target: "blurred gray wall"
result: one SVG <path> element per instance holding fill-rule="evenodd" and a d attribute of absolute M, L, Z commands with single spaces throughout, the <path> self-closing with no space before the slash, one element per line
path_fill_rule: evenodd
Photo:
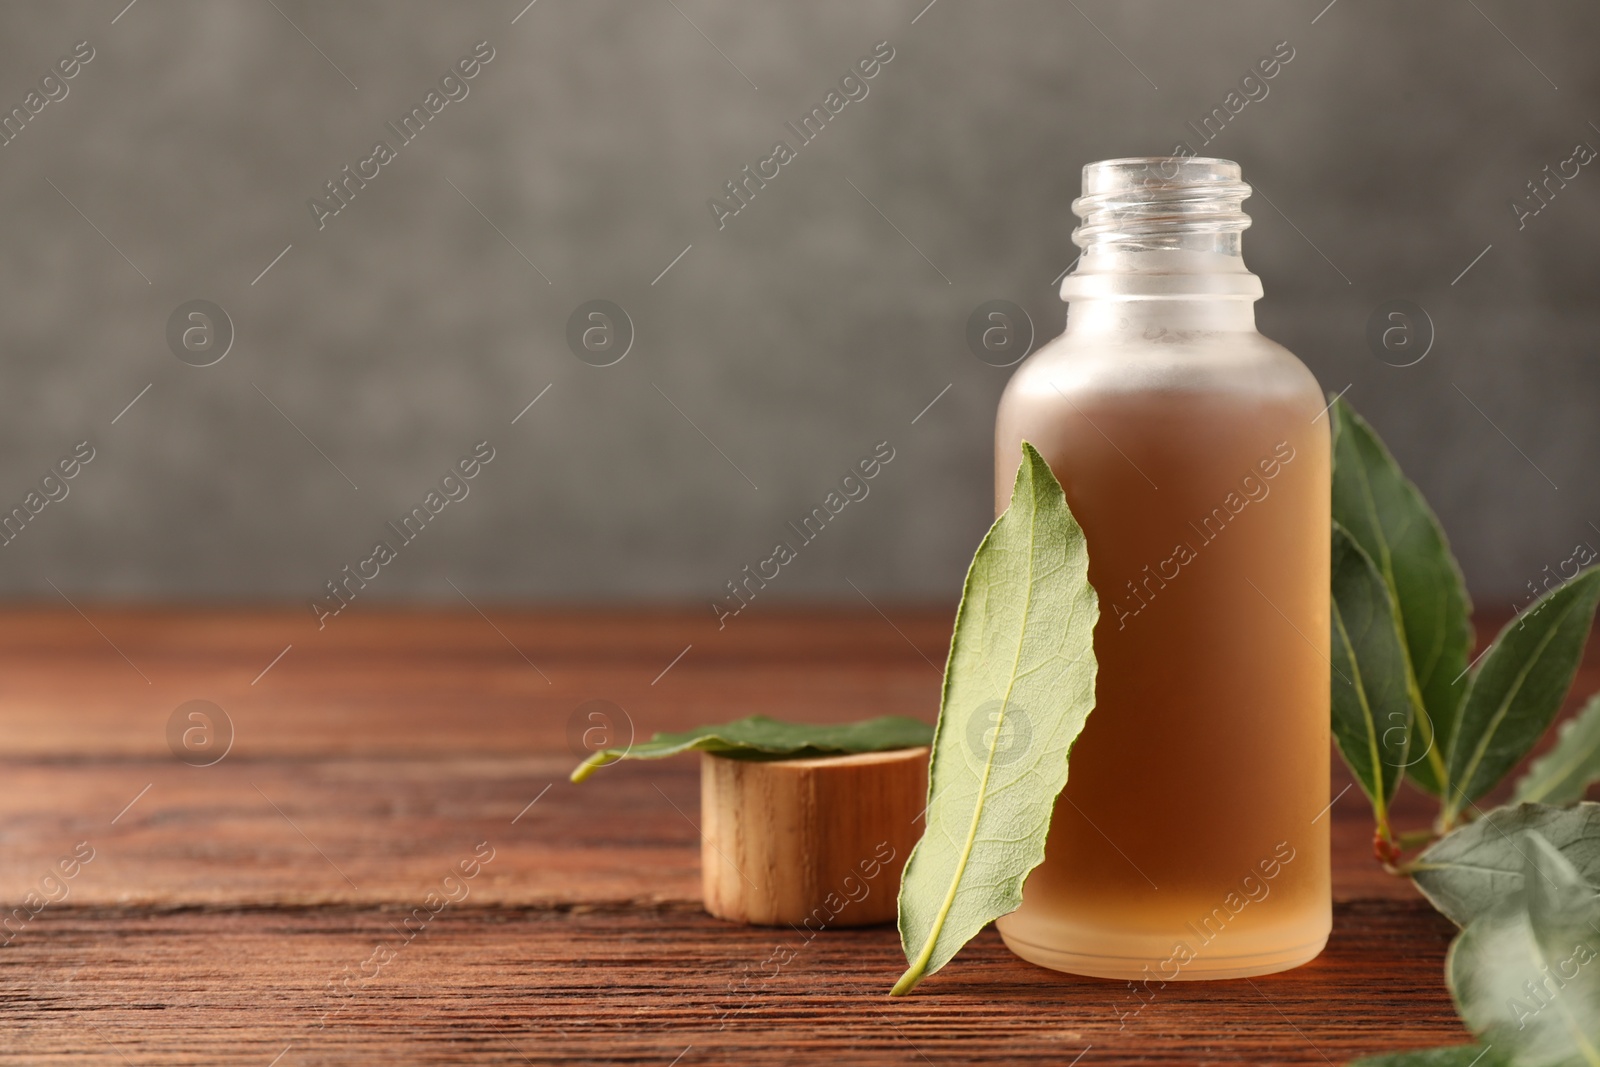
<path fill-rule="evenodd" d="M 968 352 L 963 326 L 977 303 L 999 297 L 1026 307 L 1044 341 L 1064 320 L 1052 282 L 1074 259 L 1069 205 L 1086 161 L 1169 151 L 1179 141 L 1240 161 L 1259 190 L 1245 252 L 1268 289 L 1259 320 L 1376 425 L 1439 511 L 1480 601 L 1508 605 L 1525 583 L 1600 537 L 1599 450 L 1600 163 L 1586 166 L 1521 225 L 1509 203 L 1583 141 L 1600 148 L 1599 11 L 1591 4 L 1300 2 L 998 2 L 883 0 L 766 4 L 681 0 L 318 3 L 281 0 L 102 0 L 0 7 L 0 110 L 15 108 L 80 40 L 95 56 L 0 151 L 0 506 L 10 509 L 80 440 L 96 456 L 0 555 L 0 594 L 118 599 L 308 598 L 371 549 L 480 440 L 496 457 L 362 595 L 454 601 L 448 578 L 475 599 L 711 601 L 882 440 L 896 456 L 765 595 L 817 599 L 951 600 L 988 517 L 992 413 L 1007 374 Z M 320 230 L 307 203 L 379 139 L 482 40 L 494 58 Z M 636 329 L 627 357 L 607 368 L 580 362 L 565 340 L 569 315 L 595 298 L 623 306 Z M 1401 297 L 1425 307 L 1437 337 L 1416 366 L 1388 366 L 1365 340 L 1373 309 Z M 204 368 L 179 361 L 166 338 L 173 309 L 199 298 L 223 307 L 236 333 L 225 359 Z M 787 131 L 883 40 L 894 56 L 810 145 Z M 1201 120 L 1281 40 L 1295 56 L 1209 145 L 1186 124 Z M 721 230 L 706 202 L 784 138 L 798 155 Z"/>

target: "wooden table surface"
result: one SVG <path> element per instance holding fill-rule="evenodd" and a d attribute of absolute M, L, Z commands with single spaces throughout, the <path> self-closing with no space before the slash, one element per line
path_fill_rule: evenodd
<path fill-rule="evenodd" d="M 699 910 L 696 759 L 623 764 L 580 786 L 569 785 L 571 724 L 604 708 L 639 735 L 755 713 L 825 722 L 892 713 L 934 717 L 951 611 L 751 612 L 718 631 L 708 611 L 348 612 L 321 630 L 301 611 L 148 611 L 84 607 L 0 612 L 0 903 L 23 911 L 0 955 L 0 1062 L 139 1064 L 487 1063 L 771 1064 L 816 1060 L 842 1064 L 1343 1063 L 1356 1054 L 1463 1040 L 1441 977 L 1451 926 L 1370 860 L 1370 816 L 1355 789 L 1334 804 L 1335 929 L 1326 954 L 1303 969 L 1251 981 L 1177 983 L 1142 1001 L 1126 984 L 1057 975 L 1012 958 L 991 928 L 907 1000 L 884 995 L 904 965 L 892 927 L 826 932 L 779 968 L 765 961 L 796 934 L 720 923 Z M 232 744 L 215 764 L 228 730 L 216 712 L 211 743 L 183 704 L 209 700 L 231 722 Z M 61 879 L 55 864 L 75 851 L 94 857 Z M 1421 823 L 1423 807 L 1404 801 L 1400 822 Z M 1600 684 L 1592 661 L 1574 692 Z"/>

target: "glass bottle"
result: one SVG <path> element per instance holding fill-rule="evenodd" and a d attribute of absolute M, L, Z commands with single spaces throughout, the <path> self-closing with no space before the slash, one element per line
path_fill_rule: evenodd
<path fill-rule="evenodd" d="M 1253 306 L 1263 290 L 1240 256 L 1249 190 L 1236 163 L 1219 159 L 1154 157 L 1104 161 L 1085 167 L 1074 240 L 1083 255 L 1060 289 L 1070 306 L 1065 332 L 1018 367 L 1000 402 L 996 432 L 996 508 L 1007 504 L 1025 439 L 1050 463 L 1088 540 L 1090 579 L 1099 596 L 1097 704 L 1071 755 L 1068 783 L 1057 801 L 1043 862 L 1026 881 L 1023 906 L 997 923 L 1007 945 L 1020 957 L 1056 970 L 1139 982 L 1141 1000 L 1167 981 L 1261 975 L 1307 963 L 1324 948 L 1331 926 L 1329 820 L 1330 437 L 1322 393 L 1298 358 L 1257 332 Z"/>

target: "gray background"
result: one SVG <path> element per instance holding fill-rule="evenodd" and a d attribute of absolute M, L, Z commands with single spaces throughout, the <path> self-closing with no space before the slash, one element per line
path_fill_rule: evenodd
<path fill-rule="evenodd" d="M 1204 153 L 1232 157 L 1273 202 L 1253 198 L 1245 256 L 1267 287 L 1259 322 L 1374 422 L 1440 513 L 1479 600 L 1504 604 L 1581 540 L 1600 546 L 1595 295 L 1600 163 L 1592 164 L 1520 233 L 1507 202 L 1581 140 L 1597 146 L 1600 10 L 1583 3 L 1208 3 L 898 0 L 765 4 L 686 0 L 311 3 L 300 0 L 102 0 L 0 7 L 0 109 L 10 109 L 75 41 L 90 40 L 97 56 L 0 156 L 0 504 L 9 509 L 73 442 L 90 439 L 98 457 L 0 556 L 0 593 L 109 599 L 306 599 L 370 545 L 479 439 L 492 440 L 498 458 L 364 596 L 451 601 L 448 577 L 476 599 L 710 601 L 881 439 L 897 458 L 764 595 L 792 599 L 886 599 L 950 601 L 988 517 L 992 415 L 1007 374 L 968 353 L 962 328 L 979 301 L 1007 298 L 1029 309 L 1043 341 L 1064 321 L 1051 281 L 1074 259 L 1069 204 L 1086 161 L 1168 151 L 1279 40 L 1297 55 Z M 497 53 L 470 87 L 319 233 L 305 204 L 482 39 Z M 719 233 L 705 204 L 882 39 L 896 56 L 812 145 Z M 623 304 L 638 329 L 628 358 L 604 370 L 580 363 L 563 341 L 568 314 L 594 297 Z M 1438 329 L 1429 357 L 1403 370 L 1378 361 L 1363 338 L 1371 310 L 1396 296 L 1423 304 Z M 166 318 L 191 298 L 215 300 L 231 314 L 238 338 L 222 363 L 194 369 L 167 350 Z"/>

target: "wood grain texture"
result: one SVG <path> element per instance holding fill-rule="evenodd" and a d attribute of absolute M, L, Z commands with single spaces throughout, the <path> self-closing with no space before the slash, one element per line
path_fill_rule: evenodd
<path fill-rule="evenodd" d="M 927 799 L 929 747 L 781 761 L 753 761 L 701 753 L 702 904 L 713 916 L 733 921 L 817 929 L 893 922 L 897 914 L 895 888 L 921 829 L 921 818 Z"/>
<path fill-rule="evenodd" d="M 512 1063 L 777 1064 L 824 1057 L 848 1063 L 1067 1063 L 1091 1046 L 1081 1063 L 1340 1063 L 1360 1053 L 1461 1039 L 1441 978 L 1451 927 L 1370 860 L 1370 819 L 1355 789 L 1332 804 L 1336 927 L 1327 953 L 1305 969 L 1251 981 L 1173 984 L 1149 999 L 1121 984 L 1062 976 L 1017 961 L 990 930 L 904 1002 L 883 995 L 904 964 L 891 926 L 802 934 L 721 923 L 699 909 L 699 789 L 695 759 L 616 764 L 581 786 L 569 785 L 568 719 L 584 701 L 609 700 L 640 735 L 757 713 L 830 722 L 890 713 L 934 717 L 951 612 L 804 612 L 749 614 L 719 632 L 708 612 L 445 612 L 347 613 L 321 632 L 299 613 L 85 609 L 88 620 L 67 609 L 0 612 L 0 903 L 14 910 L 78 841 L 89 842 L 95 856 L 0 948 L 0 1063 L 236 1063 Z M 213 767 L 186 766 L 168 748 L 167 719 L 182 702 L 214 700 L 234 723 L 234 747 Z M 1425 823 L 1427 803 L 1403 790 L 1396 820 L 1407 828 Z M 1593 645 L 1574 694 L 1600 687 Z"/>
<path fill-rule="evenodd" d="M 1126 985 L 1042 971 L 1011 956 L 991 929 L 910 997 L 891 1001 L 884 992 L 905 965 L 891 927 L 827 931 L 807 941 L 794 932 L 721 923 L 690 904 L 559 909 L 477 906 L 471 897 L 446 909 L 410 941 L 398 929 L 406 910 L 338 907 L 166 912 L 71 908 L 38 920 L 50 927 L 0 954 L 5 1050 L 14 1061 L 33 1063 L 264 1064 L 289 1047 L 280 1063 L 551 1064 L 587 1063 L 690 1064 L 1067 1064 L 1089 1047 L 1080 1065 L 1161 1063 L 1341 1064 L 1364 1050 L 1462 1041 L 1441 977 L 1451 925 L 1421 902 L 1340 904 L 1330 945 L 1321 958 L 1296 972 L 1246 981 L 1174 983 L 1141 996 Z"/>

